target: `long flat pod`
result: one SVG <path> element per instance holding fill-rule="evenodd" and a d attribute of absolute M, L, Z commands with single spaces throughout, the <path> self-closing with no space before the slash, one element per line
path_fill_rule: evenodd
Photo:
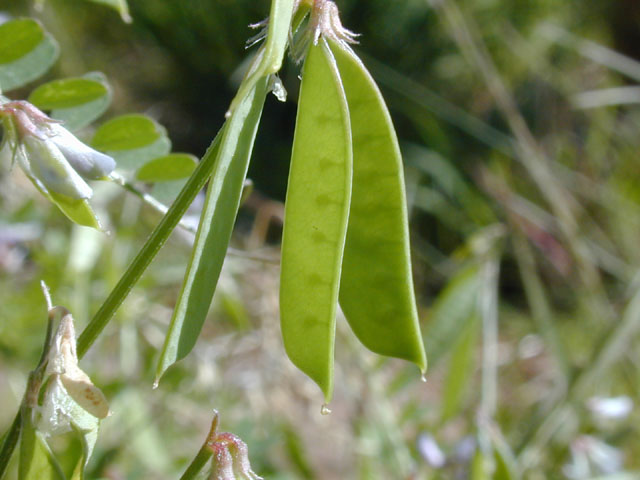
<path fill-rule="evenodd" d="M 186 356 L 192 349 L 200 333 L 214 293 L 225 256 L 239 206 L 243 186 L 267 90 L 268 77 L 264 77 L 255 84 L 227 122 L 210 182 L 191 257 L 177 304 L 175 308 L 157 369 L 156 381 L 170 365 Z"/>
<path fill-rule="evenodd" d="M 349 113 L 339 74 L 332 53 L 322 37 L 317 44 L 310 46 L 303 69 L 285 210 L 285 221 L 282 245 L 282 263 L 280 293 L 281 322 L 285 348 L 290 360 L 319 385 L 328 401 L 332 395 L 335 322 L 341 268 L 350 201 L 352 173 L 352 156 Z"/>
<path fill-rule="evenodd" d="M 353 144 L 353 180 L 351 208 L 343 262 L 340 292 L 340 305 L 355 334 L 366 347 L 380 354 L 406 359 L 417 364 L 423 372 L 426 368 L 426 358 L 419 325 L 411 273 L 407 211 L 401 156 L 392 122 L 383 99 L 374 81 L 362 63 L 349 47 L 342 43 L 330 42 L 340 72 L 348 103 L 352 126 Z"/>

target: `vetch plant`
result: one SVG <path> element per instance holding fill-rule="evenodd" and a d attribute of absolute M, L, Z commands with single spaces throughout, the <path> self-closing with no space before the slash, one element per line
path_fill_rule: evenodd
<path fill-rule="evenodd" d="M 41 23 L 31 18 L 13 18 L 0 24 L 0 72 L 3 157 L 0 169 L 0 389 L 0 422 L 6 422 L 20 384 L 14 354 L 28 357 L 39 330 L 35 282 L 46 277 L 83 327 L 76 342 L 66 310 L 56 309 L 46 344 L 49 349 L 30 377 L 26 396 L 0 447 L 0 474 L 12 478 L 179 478 L 303 478 L 535 478 L 638 477 L 637 406 L 637 339 L 640 326 L 639 260 L 635 239 L 640 236 L 640 191 L 637 180 L 637 52 L 624 24 L 632 18 L 628 2 L 536 2 L 532 9 L 500 2 L 275 0 L 270 2 L 135 2 L 136 29 L 118 24 L 114 14 L 79 1 L 13 0 L 0 13 L 33 12 L 56 29 L 64 47 L 77 49 L 57 68 L 74 76 L 38 81 L 56 61 L 60 48 Z M 189 466 L 185 465 L 200 442 L 192 432 L 207 422 L 213 406 L 222 411 L 234 434 L 214 432 Z M 168 118 L 183 144 L 217 134 L 203 158 L 173 151 L 170 137 L 158 118 Z M 74 226 L 41 198 L 44 191 L 77 223 L 96 226 L 91 206 L 110 233 Z M 433 372 L 425 389 L 412 365 L 371 354 L 364 349 L 426 367 L 425 349 Z M 391 117 L 373 78 L 384 87 L 403 140 L 401 159 Z M 103 73 L 80 70 L 108 55 L 114 89 Z M 247 62 L 241 62 L 243 28 L 248 25 L 262 30 L 247 42 Z M 84 473 L 88 449 L 100 422 L 100 440 Z M 126 18 L 125 0 L 98 0 L 117 9 Z M 113 96 L 120 114 L 103 120 Z M 94 32 L 114 26 L 114 34 L 91 38 Z M 142 104 L 152 116 L 125 110 Z M 159 253 L 176 227 L 186 227 Z M 222 99 L 230 85 L 238 87 L 234 98 Z M 408 216 L 414 221 L 409 256 Z M 249 174 L 257 187 L 247 200 Z M 154 373 L 162 391 L 151 391 Z M 189 220 L 200 217 L 197 232 Z"/>
<path fill-rule="evenodd" d="M 273 38 L 278 38 L 276 51 L 282 52 L 290 27 L 298 43 L 291 46 L 294 56 L 307 49 L 301 89 L 285 213 L 280 299 L 283 338 L 287 353 L 293 362 L 319 385 L 327 403 L 331 399 L 333 388 L 333 355 L 338 294 L 349 323 L 365 346 L 378 353 L 405 358 L 417 364 L 424 374 L 426 359 L 419 328 L 410 270 L 407 217 L 400 154 L 392 124 L 380 93 L 364 67 L 347 45 L 355 35 L 342 27 L 335 4 L 324 0 L 312 2 L 297 2 L 295 15 L 292 4 L 285 8 L 285 2 L 274 2 L 267 27 L 268 34 L 229 111 L 218 153 L 218 159 L 201 219 L 191 259 L 158 366 L 156 382 L 168 367 L 191 352 L 200 332 L 213 295 L 233 226 L 267 87 L 267 80 L 273 69 L 264 66 Z M 352 127 L 349 100 L 355 117 Z M 362 289 L 371 296 L 361 296 Z M 380 303 L 370 302 L 375 297 Z M 256 80 L 262 70 L 262 79 Z"/>
<path fill-rule="evenodd" d="M 200 335 L 228 248 L 240 203 L 265 100 L 270 90 L 283 101 L 282 85 L 277 78 L 287 46 L 295 60 L 304 60 L 285 209 L 280 295 L 281 326 L 285 349 L 291 361 L 318 384 L 324 395 L 323 414 L 333 394 L 333 371 L 336 318 L 339 304 L 358 339 L 373 352 L 412 361 L 425 373 L 427 362 L 419 325 L 411 275 L 405 190 L 400 152 L 391 119 L 377 85 L 349 45 L 357 35 L 342 27 L 336 5 L 329 0 L 273 0 L 260 46 L 226 114 L 224 124 L 196 168 L 190 158 L 169 155 L 170 143 L 163 128 L 147 117 L 134 114 L 112 119 L 98 128 L 87 147 L 55 119 L 55 113 L 85 126 L 77 111 L 103 112 L 110 93 L 103 80 L 92 75 L 45 85 L 32 94 L 54 118 L 24 101 L 5 101 L 0 108 L 5 135 L 4 148 L 43 194 L 56 203 L 72 220 L 83 225 L 98 226 L 88 201 L 93 192 L 87 181 L 110 178 L 136 192 L 128 179 L 157 180 L 185 179 L 170 208 L 157 208 L 166 213 L 76 343 L 72 317 L 66 313 L 29 386 L 25 403 L 29 415 L 18 416 L 0 451 L 0 477 L 5 469 L 21 430 L 22 471 L 29 471 L 31 462 L 23 453 L 33 451 L 34 439 L 76 428 L 84 437 L 84 457 L 77 471 L 80 478 L 95 442 L 99 420 L 109 415 L 106 399 L 77 365 L 158 252 L 207 180 L 208 188 L 189 264 L 157 365 L 155 387 L 167 368 L 190 353 Z M 226 480 L 234 478 L 258 479 L 248 462 L 246 445 L 235 434 L 216 434 L 217 416 L 209 439 L 187 472 L 195 474 L 202 468 L 202 458 L 213 457 L 211 478 Z M 51 471 L 59 474 L 51 454 Z"/>

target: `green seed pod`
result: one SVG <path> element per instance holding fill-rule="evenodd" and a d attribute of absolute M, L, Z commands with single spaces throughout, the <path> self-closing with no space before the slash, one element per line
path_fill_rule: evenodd
<path fill-rule="evenodd" d="M 347 319 L 355 334 L 366 347 L 379 354 L 401 358 L 414 362 L 424 372 L 426 368 L 426 357 L 419 326 L 411 272 L 408 225 L 402 161 L 394 128 L 384 101 L 374 81 L 360 60 L 346 43 L 329 40 L 339 69 L 349 108 L 353 141 L 353 181 L 351 207 L 344 256 L 340 289 L 340 304 Z"/>
<path fill-rule="evenodd" d="M 280 293 L 281 324 L 285 348 L 292 362 L 319 384 L 328 402 L 332 394 L 335 323 L 341 268 L 351 194 L 352 168 L 352 153 L 349 114 L 341 81 L 333 56 L 324 38 L 320 38 L 317 44 L 310 46 L 303 69 L 285 210 L 285 221 L 282 245 L 282 263 Z"/>

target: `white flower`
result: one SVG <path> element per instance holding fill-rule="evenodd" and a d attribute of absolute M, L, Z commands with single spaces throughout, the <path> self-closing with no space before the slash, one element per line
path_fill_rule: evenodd
<path fill-rule="evenodd" d="M 115 168 L 116 164 L 113 158 L 95 150 L 79 140 L 70 132 L 60 124 L 55 123 L 50 126 L 50 130 L 53 134 L 50 139 L 65 157 L 76 172 L 82 177 L 86 179 L 95 180 L 103 178 L 110 174 Z"/>
<path fill-rule="evenodd" d="M 93 180 L 105 177 L 116 167 L 114 159 L 91 148 L 79 140 L 58 122 L 50 118 L 28 102 L 14 101 L 0 105 L 0 113 L 5 129 L 5 146 L 33 183 L 45 194 L 56 193 L 75 200 L 91 198 L 92 190 L 85 180 Z"/>
<path fill-rule="evenodd" d="M 86 199 L 91 198 L 93 190 L 73 168 L 57 146 L 51 139 L 27 135 L 22 140 L 23 155 L 18 154 L 18 162 L 32 182 L 40 189 L 47 193 L 51 191 L 75 199 Z"/>

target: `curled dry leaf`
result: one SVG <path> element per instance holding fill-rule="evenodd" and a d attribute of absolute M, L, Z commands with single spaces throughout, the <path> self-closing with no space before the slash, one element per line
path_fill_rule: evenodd
<path fill-rule="evenodd" d="M 52 417 L 66 416 L 62 403 L 51 401 L 60 396 L 52 394 L 62 386 L 68 396 L 89 414 L 99 419 L 105 418 L 109 413 L 109 406 L 103 393 L 91 381 L 87 374 L 79 368 L 76 347 L 76 339 L 73 318 L 68 312 L 61 320 L 50 350 L 47 370 L 45 377 L 50 376 L 51 380 L 44 402 L 43 410 L 52 409 L 59 412 Z M 68 418 L 67 422 L 73 422 L 73 418 Z M 48 406 L 47 402 L 53 404 Z"/>

